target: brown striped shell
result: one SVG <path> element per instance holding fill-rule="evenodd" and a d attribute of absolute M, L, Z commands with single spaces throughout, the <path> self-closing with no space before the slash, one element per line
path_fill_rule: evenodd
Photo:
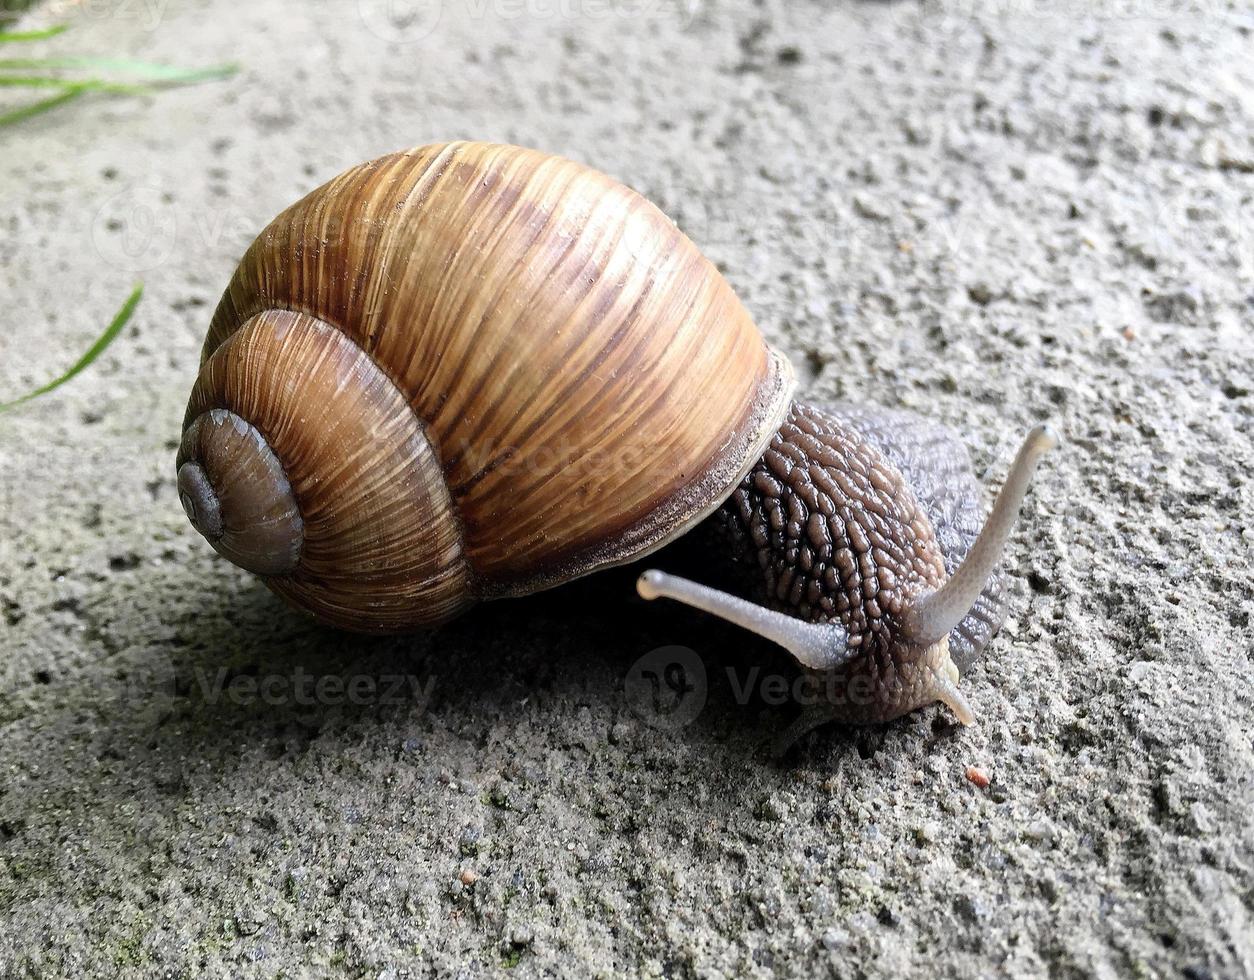
<path fill-rule="evenodd" d="M 245 254 L 213 317 L 187 412 L 178 460 L 180 495 L 193 523 L 227 558 L 262 575 L 275 591 L 326 621 L 352 629 L 392 631 L 444 622 L 477 600 L 527 593 L 641 556 L 678 536 L 722 503 L 757 459 L 787 412 L 793 383 L 788 363 L 768 346 L 725 280 L 665 215 L 638 194 L 594 170 L 558 157 L 512 146 L 460 141 L 396 153 L 348 170 L 280 214 Z"/>

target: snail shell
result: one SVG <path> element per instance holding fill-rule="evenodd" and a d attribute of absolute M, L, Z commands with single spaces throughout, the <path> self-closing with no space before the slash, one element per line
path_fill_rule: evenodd
<path fill-rule="evenodd" d="M 362 631 L 396 631 L 444 622 L 478 600 L 529 593 L 645 554 L 676 538 L 719 506 L 758 459 L 788 411 L 794 381 L 787 361 L 768 346 L 725 280 L 663 213 L 639 195 L 603 174 L 559 157 L 507 145 L 456 141 L 393 154 L 346 171 L 280 214 L 247 250 L 213 317 L 184 422 L 178 465 L 179 496 L 194 525 L 230 560 L 264 577 L 271 589 L 329 623 Z"/>

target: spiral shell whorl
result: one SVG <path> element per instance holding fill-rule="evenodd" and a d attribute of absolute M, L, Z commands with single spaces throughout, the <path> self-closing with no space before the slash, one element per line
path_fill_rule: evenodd
<path fill-rule="evenodd" d="M 214 409 L 195 418 L 185 432 L 180 449 L 178 483 L 181 502 L 191 523 L 221 555 L 249 571 L 266 576 L 290 573 L 298 564 L 304 540 L 303 522 L 281 464 L 258 430 L 236 414 L 222 409 Z"/>
<path fill-rule="evenodd" d="M 211 522 L 201 519 L 196 526 L 232 561 L 265 575 L 270 588 L 327 622 L 356 629 L 395 631 L 446 621 L 476 599 L 463 553 L 461 530 L 438 461 L 422 425 L 393 383 L 345 333 L 306 314 L 270 309 L 251 318 L 204 363 L 189 404 L 184 441 L 177 465 L 195 513 L 200 469 L 209 475 L 221 506 L 222 538 L 215 542 Z M 302 533 L 297 562 L 262 521 L 239 522 L 240 508 L 227 508 L 229 500 L 276 497 L 282 479 L 286 479 Z M 237 429 L 233 452 L 210 451 Z M 269 453 L 283 472 L 263 471 L 257 462 Z M 221 544 L 227 540 L 235 543 L 230 553 Z"/>

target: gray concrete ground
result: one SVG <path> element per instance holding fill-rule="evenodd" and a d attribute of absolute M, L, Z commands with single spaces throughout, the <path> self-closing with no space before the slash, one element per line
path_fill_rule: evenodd
<path fill-rule="evenodd" d="M 0 975 L 729 976 L 1247 976 L 1254 972 L 1254 597 L 1254 447 L 1254 17 L 1216 0 L 715 3 L 698 0 L 371 0 L 337 3 L 95 0 L 34 10 L 27 25 L 70 19 L 75 28 L 45 50 L 243 65 L 236 79 L 147 98 L 79 102 L 0 136 L 1 394 L 17 393 L 68 365 L 139 278 L 149 290 L 133 326 L 97 367 L 62 392 L 0 422 Z M 531 599 L 485 607 L 426 637 L 368 641 L 317 629 L 212 553 L 184 521 L 173 485 L 173 451 L 207 316 L 248 240 L 279 208 L 348 165 L 398 147 L 462 136 L 538 145 L 608 170 L 660 203 L 719 263 L 813 395 L 909 407 L 955 426 L 994 488 L 1022 429 L 1052 417 L 1069 441 L 1046 465 L 1008 559 L 1015 580 L 1010 621 L 964 686 L 981 723 L 966 731 L 934 709 L 877 729 L 820 731 L 781 764 L 759 750 L 792 716 L 751 682 L 786 668 L 779 651 L 683 610 L 642 604 L 625 569 Z M 637 658 L 670 643 L 698 651 L 705 706 L 687 725 L 651 710 L 630 681 Z M 968 764 L 992 775 L 987 790 L 966 780 Z"/>

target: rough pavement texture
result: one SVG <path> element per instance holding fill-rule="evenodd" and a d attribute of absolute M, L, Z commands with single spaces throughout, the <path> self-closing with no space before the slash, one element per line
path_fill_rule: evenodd
<path fill-rule="evenodd" d="M 144 99 L 84 100 L 4 133 L 0 214 L 0 392 L 12 395 L 52 376 L 85 347 L 137 278 L 149 289 L 134 325 L 100 363 L 66 390 L 0 422 L 0 974 L 480 976 L 486 974 L 674 977 L 948 975 L 1241 977 L 1254 972 L 1254 570 L 1254 418 L 1254 19 L 1221 2 L 1034 3 L 574 0 L 318 3 L 104 0 L 29 14 L 30 27 L 69 18 L 74 30 L 41 50 L 244 66 L 235 79 Z M 963 731 L 939 708 L 872 730 L 821 729 L 781 764 L 759 751 L 794 715 L 760 683 L 788 666 L 779 651 L 675 606 L 643 604 L 624 569 L 543 596 L 485 607 L 427 637 L 369 641 L 319 630 L 210 552 L 179 511 L 171 462 L 207 316 L 248 240 L 281 207 L 350 164 L 388 150 L 461 135 L 538 145 L 601 167 L 655 199 L 718 261 L 813 396 L 904 406 L 954 425 L 995 488 L 1022 430 L 1043 416 L 1056 420 L 1068 444 L 1046 463 L 1011 549 L 1011 620 L 963 686 L 981 722 Z M 707 703 L 687 725 L 627 679 L 640 656 L 671 643 L 698 651 Z M 991 774 L 985 790 L 963 776 L 970 764 Z"/>

